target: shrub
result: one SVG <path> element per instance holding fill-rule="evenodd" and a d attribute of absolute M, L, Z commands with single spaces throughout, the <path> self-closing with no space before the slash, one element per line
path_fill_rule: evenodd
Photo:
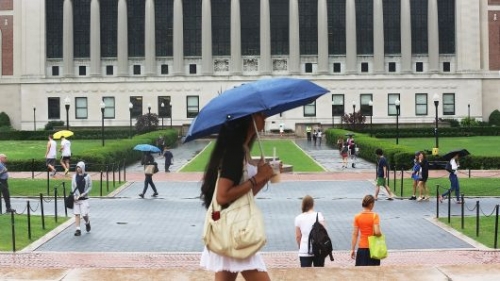
<path fill-rule="evenodd" d="M 64 121 L 63 121 L 57 120 L 59 121 L 49 121 L 45 126 L 45 130 L 54 130 L 54 127 L 57 127 L 64 126 Z"/>
<path fill-rule="evenodd" d="M 489 119 L 489 124 L 492 125 L 496 126 L 500 126 L 500 112 L 499 110 L 495 110 L 490 114 Z"/>
<path fill-rule="evenodd" d="M 465 118 L 464 118 L 460 121 L 460 125 L 463 127 L 474 127 L 479 125 L 478 121 L 475 118 L 471 117 L 472 118 L 467 117 Z"/>
<path fill-rule="evenodd" d="M 152 113 L 150 114 L 145 114 L 138 117 L 137 116 L 137 121 L 135 125 L 136 132 L 140 134 L 156 130 L 158 126 L 159 122 L 159 119 L 157 114 Z"/>
<path fill-rule="evenodd" d="M 351 130 L 356 128 L 353 127 L 355 126 L 357 129 L 359 125 L 359 127 L 363 127 L 365 126 L 361 124 L 364 124 L 366 120 L 366 118 L 360 111 L 353 113 L 348 113 L 343 116 L 342 115 L 342 120 Z"/>
<path fill-rule="evenodd" d="M 11 125 L 10 119 L 8 115 L 4 112 L 1 112 L 0 115 L 0 127 L 10 127 Z"/>

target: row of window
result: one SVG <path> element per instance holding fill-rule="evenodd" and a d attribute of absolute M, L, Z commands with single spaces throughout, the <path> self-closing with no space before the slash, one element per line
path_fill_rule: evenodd
<path fill-rule="evenodd" d="M 172 105 L 170 96 L 158 96 L 157 99 L 156 111 L 159 117 L 168 118 L 172 118 Z M 351 108 L 346 108 L 345 99 L 345 94 L 332 94 L 332 116 L 343 116 L 345 112 L 349 112 Z M 429 102 L 427 93 L 415 93 L 415 116 L 427 116 L 428 112 Z M 75 111 L 75 119 L 88 119 L 88 112 L 89 106 L 87 97 L 74 97 Z M 130 117 L 135 118 L 144 114 L 143 96 L 131 96 L 129 105 Z M 455 93 L 444 93 L 442 96 L 442 115 L 455 115 Z M 61 115 L 61 102 L 59 97 L 48 97 L 48 119 L 60 119 Z M 360 94 L 360 98 L 359 102 L 360 108 L 358 108 L 362 115 L 369 116 L 373 116 L 373 106 L 370 105 L 370 101 L 373 101 L 373 94 Z M 186 118 L 192 118 L 196 117 L 199 111 L 199 96 L 186 96 Z M 104 115 L 104 119 L 114 119 L 116 106 L 115 97 L 103 97 L 102 100 L 105 104 Z M 388 93 L 387 100 L 388 116 L 396 116 L 397 112 L 395 103 L 396 99 L 401 101 L 400 93 Z M 316 110 L 316 100 L 310 104 L 303 106 L 303 117 L 315 117 L 317 113 Z M 148 103 L 148 112 L 155 109 Z M 353 105 L 355 110 L 356 103 L 354 101 Z M 99 107 L 99 104 L 94 105 Z"/>

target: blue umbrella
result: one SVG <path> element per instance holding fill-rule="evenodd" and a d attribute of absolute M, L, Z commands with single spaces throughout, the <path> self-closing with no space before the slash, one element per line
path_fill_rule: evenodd
<path fill-rule="evenodd" d="M 149 144 L 148 144 L 138 144 L 132 149 L 135 150 L 136 150 L 144 152 L 148 152 L 157 153 L 162 151 L 157 147 Z"/>
<path fill-rule="evenodd" d="M 188 131 L 184 143 L 192 140 L 219 132 L 221 125 L 228 121 L 240 118 L 258 112 L 262 112 L 267 116 L 271 116 L 312 102 L 322 95 L 329 91 L 307 80 L 288 78 L 273 78 L 269 79 L 264 79 L 242 85 L 226 91 L 205 105 L 193 121 Z"/>

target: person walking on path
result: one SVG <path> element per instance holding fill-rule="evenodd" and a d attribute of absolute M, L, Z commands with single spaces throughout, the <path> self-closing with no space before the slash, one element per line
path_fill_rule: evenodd
<path fill-rule="evenodd" d="M 11 208 L 10 195 L 8 184 L 8 180 L 9 176 L 8 174 L 8 170 L 6 166 L 7 160 L 7 156 L 4 154 L 0 154 L 0 186 L 1 192 L 5 202 L 6 208 L 6 212 L 16 212 L 14 211 L 16 210 Z"/>
<path fill-rule="evenodd" d="M 355 266 L 380 266 L 380 260 L 372 259 L 370 255 L 368 236 L 380 236 L 382 235 L 380 227 L 380 218 L 378 214 L 373 211 L 375 199 L 372 195 L 366 195 L 363 199 L 362 204 L 363 210 L 354 217 L 353 229 L 351 247 L 351 258 L 355 260 Z M 358 246 L 357 252 L 355 251 L 357 244 Z M 358 243 L 358 237 L 359 239 L 359 246 Z"/>
<path fill-rule="evenodd" d="M 46 164 L 48 168 L 51 173 L 52 178 L 56 175 L 57 171 L 55 167 L 55 165 L 57 154 L 57 144 L 55 140 L 54 141 L 52 135 L 49 135 L 48 138 L 47 147 L 45 156 L 46 162 Z"/>
<path fill-rule="evenodd" d="M 420 152 L 419 157 L 419 163 L 420 169 L 418 181 L 419 194 L 420 194 L 418 199 L 417 200 L 417 201 L 421 201 L 423 200 L 428 201 L 430 198 L 429 191 L 427 188 L 426 183 L 428 179 L 429 169 L 429 164 L 426 158 L 426 156 L 424 152 Z"/>
<path fill-rule="evenodd" d="M 223 125 L 219 132 L 214 148 L 207 165 L 201 189 L 201 197 L 204 207 L 208 210 L 214 195 L 219 205 L 226 206 L 251 191 L 255 196 L 267 183 L 273 175 L 273 168 L 263 159 L 257 162 L 253 160 L 250 154 L 250 150 L 258 131 L 264 129 L 265 116 L 259 112 L 252 115 L 229 121 Z M 221 255 L 211 251 L 205 246 L 201 256 L 200 265 L 208 270 L 215 272 L 215 280 L 235 281 L 240 272 L 245 280 L 253 280 L 266 281 L 270 280 L 265 263 L 259 252 L 243 259 L 238 259 Z M 257 129 L 254 129 L 253 119 Z"/>
<path fill-rule="evenodd" d="M 158 193 L 155 185 L 152 178 L 153 174 L 157 171 L 158 171 L 157 164 L 154 160 L 154 158 L 150 152 L 146 152 L 146 153 L 143 158 L 142 164 L 144 165 L 144 170 L 145 176 L 144 187 L 143 192 L 139 194 L 139 197 L 144 198 L 144 197 L 149 185 L 150 185 L 153 190 L 152 198 L 153 197 L 157 197 Z"/>
<path fill-rule="evenodd" d="M 325 258 L 318 257 L 314 257 L 314 255 L 309 252 L 309 235 L 313 225 L 316 221 L 316 215 L 318 215 L 318 219 L 319 223 L 325 226 L 324 218 L 321 212 L 314 212 L 314 200 L 311 196 L 307 195 L 302 199 L 302 213 L 298 215 L 295 219 L 295 231 L 296 241 L 299 248 L 298 254 L 300 262 L 301 267 L 310 267 L 314 264 L 314 267 L 324 267 Z"/>
<path fill-rule="evenodd" d="M 449 172 L 449 178 L 451 187 L 446 192 L 439 196 L 440 203 L 441 202 L 443 202 L 443 198 L 446 198 L 447 196 L 451 196 L 451 192 L 455 190 L 456 201 L 457 199 L 456 203 L 459 204 L 463 203 L 460 199 L 460 189 L 457 174 L 459 166 L 459 155 L 458 153 L 450 160 L 445 169 Z"/>
<path fill-rule="evenodd" d="M 348 168 L 348 153 L 349 149 L 346 141 L 342 147 L 340 151 L 340 152 L 342 159 L 342 168 Z"/>
<path fill-rule="evenodd" d="M 417 199 L 416 194 L 418 183 L 420 168 L 419 159 L 420 151 L 416 151 L 415 154 L 411 177 L 413 180 L 413 184 L 412 189 L 413 187 L 413 193 L 409 200 L 415 200 Z"/>
<path fill-rule="evenodd" d="M 315 128 L 313 131 L 313 134 L 312 134 L 314 146 L 316 146 L 317 140 L 317 131 Z"/>
<path fill-rule="evenodd" d="M 321 146 L 322 140 L 322 131 L 320 127 L 317 132 L 317 139 L 319 146 Z"/>
<path fill-rule="evenodd" d="M 73 210 L 75 217 L 75 222 L 76 230 L 73 236 L 81 236 L 81 231 L 80 226 L 81 218 L 82 216 L 85 222 L 86 231 L 90 233 L 91 229 L 89 214 L 90 207 L 89 204 L 88 195 L 92 188 L 92 182 L 89 174 L 85 173 L 85 163 L 81 161 L 76 164 L 76 172 L 72 179 L 72 188 L 74 199 L 74 203 Z"/>
<path fill-rule="evenodd" d="M 379 191 L 381 186 L 385 187 L 385 189 L 387 193 L 387 200 L 393 200 L 394 195 L 391 191 L 389 186 L 388 185 L 388 164 L 386 159 L 383 153 L 382 149 L 378 148 L 377 150 L 376 148 L 376 154 L 378 158 L 377 169 L 376 173 L 377 179 L 375 195 L 374 200 L 378 200 Z"/>
<path fill-rule="evenodd" d="M 164 152 L 163 151 L 163 156 L 165 160 L 165 172 L 170 172 L 170 170 L 169 169 L 172 164 L 173 156 L 172 152 L 170 151 L 168 146 L 166 146 Z"/>
<path fill-rule="evenodd" d="M 62 157 L 60 162 L 65 171 L 65 175 L 67 175 L 68 174 L 70 169 L 71 149 L 71 142 L 68 140 L 63 136 L 62 138 L 61 136 L 61 145 L 60 149 Z"/>

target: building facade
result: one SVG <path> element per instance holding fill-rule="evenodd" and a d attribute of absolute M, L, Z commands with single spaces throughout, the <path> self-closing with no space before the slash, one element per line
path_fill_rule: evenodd
<path fill-rule="evenodd" d="M 340 115 L 360 110 L 376 124 L 396 123 L 396 102 L 400 101 L 399 123 L 433 123 L 436 115 L 434 100 L 440 101 L 437 110 L 438 117 L 460 119 L 468 116 L 485 121 L 492 111 L 500 108 L 500 1 L 486 0 L 172 0 L 0 0 L 0 40 L 1 44 L 0 111 L 7 112 L 15 129 L 30 130 L 42 128 L 48 121 L 68 119 L 70 126 L 101 126 L 101 102 L 104 107 L 105 126 L 128 126 L 131 119 L 149 112 L 159 114 L 165 126 L 187 127 L 203 106 L 224 90 L 258 79 L 283 76 L 308 79 L 331 91 L 313 103 L 269 118 L 265 129 L 277 129 L 280 123 L 285 123 L 285 128 L 300 131 L 303 124 L 317 123 L 327 127 L 340 124 Z"/>

